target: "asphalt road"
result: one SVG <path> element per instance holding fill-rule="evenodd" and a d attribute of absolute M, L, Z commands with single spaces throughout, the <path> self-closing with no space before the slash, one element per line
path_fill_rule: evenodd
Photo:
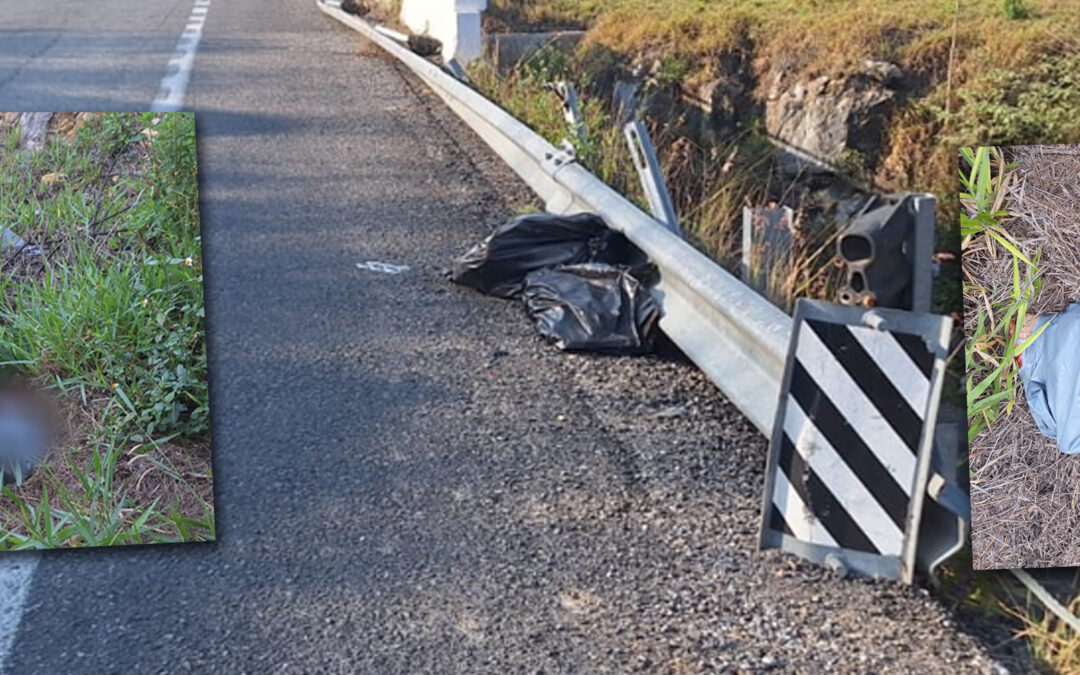
<path fill-rule="evenodd" d="M 753 552 L 766 443 L 699 373 L 677 357 L 605 358 L 561 355 L 539 341 L 517 306 L 454 287 L 442 275 L 449 261 L 528 199 L 521 186 L 416 83 L 306 1 L 270 3 L 238 0 L 212 5 L 185 102 L 198 116 L 219 542 L 201 545 L 7 555 L 37 565 L 6 665 L 10 673 L 326 672 L 642 672 L 760 671 L 995 672 L 1007 632 L 949 611 L 927 593 L 893 584 L 838 580 L 782 554 Z M 187 2 L 62 3 L 62 8 L 0 0 L 0 110 L 148 109 L 191 5 Z M 390 275 L 356 269 L 365 260 L 408 265 L 406 274 Z"/>

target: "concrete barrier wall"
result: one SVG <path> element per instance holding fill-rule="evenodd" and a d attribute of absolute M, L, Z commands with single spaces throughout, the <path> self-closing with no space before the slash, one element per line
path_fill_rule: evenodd
<path fill-rule="evenodd" d="M 465 65 L 484 54 L 481 21 L 481 12 L 486 9 L 487 0 L 404 0 L 400 18 L 413 33 L 427 35 L 442 42 L 444 60 L 456 59 L 460 64 Z"/>

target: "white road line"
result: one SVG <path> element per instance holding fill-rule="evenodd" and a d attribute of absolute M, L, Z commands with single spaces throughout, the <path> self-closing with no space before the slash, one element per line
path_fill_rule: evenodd
<path fill-rule="evenodd" d="M 38 560 L 38 554 L 7 554 L 0 561 L 0 673 L 4 673 L 9 654 L 15 640 L 22 617 L 25 604 L 28 598 L 30 586 Z"/>
<path fill-rule="evenodd" d="M 180 110 L 183 106 L 184 97 L 194 63 L 196 51 L 201 38 L 203 26 L 212 0 L 195 0 L 193 8 L 179 40 L 174 55 L 169 61 L 167 75 L 162 79 L 159 92 L 151 108 L 152 112 L 171 112 Z"/>

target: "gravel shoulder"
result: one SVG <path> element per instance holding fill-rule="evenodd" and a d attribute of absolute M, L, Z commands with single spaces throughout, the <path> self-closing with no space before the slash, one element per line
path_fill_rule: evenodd
<path fill-rule="evenodd" d="M 519 498 L 541 512 L 552 531 L 585 531 L 603 557 L 605 576 L 591 590 L 590 629 L 601 649 L 585 670 L 742 671 L 841 672 L 853 669 L 878 672 L 1028 672 L 1035 668 L 1024 648 L 1011 638 L 1012 624 L 967 610 L 955 611 L 926 589 L 866 580 L 841 580 L 786 553 L 755 551 L 767 441 L 695 366 L 668 344 L 654 357 L 616 357 L 561 353 L 527 337 L 546 371 L 553 370 L 565 401 L 563 439 L 597 428 L 608 440 L 605 448 L 586 468 L 596 479 L 575 486 L 545 485 L 539 495 Z M 534 199 L 523 183 L 418 81 L 404 75 L 431 115 L 473 167 L 480 191 L 500 195 L 507 214 Z M 508 320 L 528 333 L 528 319 L 512 311 Z M 618 666 L 605 659 L 618 654 Z M 489 204 L 498 218 L 498 201 Z"/>

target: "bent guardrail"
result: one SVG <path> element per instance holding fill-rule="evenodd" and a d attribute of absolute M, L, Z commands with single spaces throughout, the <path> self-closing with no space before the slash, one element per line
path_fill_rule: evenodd
<path fill-rule="evenodd" d="M 514 170 L 544 202 L 548 211 L 557 214 L 594 212 L 645 252 L 659 270 L 660 279 L 653 293 L 663 313 L 660 327 L 765 436 L 771 433 L 792 323 L 789 317 L 698 250 L 688 244 L 510 114 L 440 68 L 377 31 L 373 25 L 340 10 L 335 4 L 318 0 L 318 9 L 363 34 L 406 66 L 424 82 Z"/>

